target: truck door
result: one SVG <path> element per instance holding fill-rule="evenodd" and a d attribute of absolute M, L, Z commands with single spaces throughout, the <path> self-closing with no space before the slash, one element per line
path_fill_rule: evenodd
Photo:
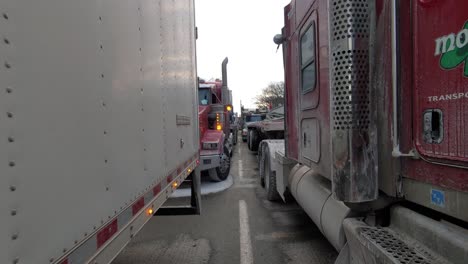
<path fill-rule="evenodd" d="M 320 156 L 320 129 L 319 120 L 317 117 L 317 109 L 319 102 L 320 91 L 319 86 L 317 48 L 318 44 L 317 37 L 317 14 L 314 10 L 302 25 L 299 32 L 298 48 L 299 50 L 299 92 L 300 134 L 300 150 L 301 160 L 307 164 L 311 162 L 318 163 Z M 312 5 L 311 10 L 315 9 Z"/>
<path fill-rule="evenodd" d="M 421 1 L 413 1 L 413 29 L 414 33 L 413 52 L 414 89 L 413 94 L 413 136 L 416 149 L 427 160 L 433 160 L 443 164 L 453 163 L 466 165 L 468 161 L 468 12 L 468 2 L 461 0 Z"/>

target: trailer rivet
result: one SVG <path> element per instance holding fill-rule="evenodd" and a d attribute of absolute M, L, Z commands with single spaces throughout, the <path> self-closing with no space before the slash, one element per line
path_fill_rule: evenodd
<path fill-rule="evenodd" d="M 101 43 L 100 47 L 101 51 L 103 49 L 103 45 Z"/>
<path fill-rule="evenodd" d="M 15 190 L 16 192 L 16 187 L 14 186 L 10 186 L 10 191 L 14 192 Z"/>
<path fill-rule="evenodd" d="M 10 160 L 9 165 L 10 167 L 14 167 L 16 165 L 15 162 L 11 161 Z"/>
<path fill-rule="evenodd" d="M 78 242 L 78 240 L 76 240 L 75 239 L 74 244 L 77 244 Z"/>
<path fill-rule="evenodd" d="M 99 15 L 99 20 L 102 21 L 102 17 L 100 16 Z"/>
<path fill-rule="evenodd" d="M 5 62 L 4 66 L 9 69 L 10 67 L 11 69 L 11 64 L 7 62 Z"/>
<path fill-rule="evenodd" d="M 8 16 L 6 13 L 3 13 L 3 18 L 7 20 L 8 20 L 9 17 Z"/>
<path fill-rule="evenodd" d="M 106 163 L 108 163 L 108 160 L 106 159 L 103 161 Z"/>
<path fill-rule="evenodd" d="M 6 44 L 10 44 L 10 41 L 6 38 L 4 38 L 4 43 Z"/>
<path fill-rule="evenodd" d="M 96 230 L 98 228 L 95 226 L 93 226 L 93 230 Z"/>
<path fill-rule="evenodd" d="M 109 187 L 106 187 L 106 191 L 109 191 Z"/>
<path fill-rule="evenodd" d="M 107 133 L 107 131 L 104 131 L 104 135 L 108 134 Z"/>
<path fill-rule="evenodd" d="M 18 238 L 18 234 L 13 234 L 11 238 L 12 240 L 16 240 Z"/>
<path fill-rule="evenodd" d="M 142 28 L 138 27 L 138 30 L 141 31 L 141 29 Z"/>
<path fill-rule="evenodd" d="M 63 252 L 64 253 L 68 250 L 65 248 L 62 250 Z"/>
<path fill-rule="evenodd" d="M 86 237 L 88 235 L 85 231 L 84 236 Z"/>
<path fill-rule="evenodd" d="M 52 263 L 54 260 L 54 258 L 50 258 L 49 261 L 50 262 Z"/>
<path fill-rule="evenodd" d="M 11 215 L 13 216 L 17 215 L 17 211 L 15 210 L 11 210 Z"/>
<path fill-rule="evenodd" d="M 14 142 L 14 138 L 12 137 L 8 137 L 8 141 L 9 143 L 13 143 Z"/>
<path fill-rule="evenodd" d="M 19 258 L 14 258 L 16 259 L 13 259 L 12 263 L 15 264 L 19 263 Z"/>
<path fill-rule="evenodd" d="M 7 93 L 10 94 L 12 93 L 12 88 L 11 87 L 7 87 L 6 90 Z"/>
<path fill-rule="evenodd" d="M 12 118 L 13 116 L 14 115 L 10 112 L 7 112 L 7 116 L 8 118 Z"/>

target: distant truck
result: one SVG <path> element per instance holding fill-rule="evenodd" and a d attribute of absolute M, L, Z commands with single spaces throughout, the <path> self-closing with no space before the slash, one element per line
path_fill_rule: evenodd
<path fill-rule="evenodd" d="M 284 8 L 284 27 L 281 34 L 274 37 L 275 44 L 282 45 L 285 69 L 285 139 L 262 139 L 258 148 L 260 178 L 264 186 L 267 199 L 288 201 L 294 199 L 301 206 L 332 245 L 340 252 L 336 263 L 453 263 L 468 264 L 468 70 L 467 53 L 468 43 L 467 0 L 426 0 L 410 1 L 388 0 L 294 0 Z"/>
<path fill-rule="evenodd" d="M 253 151 L 257 151 L 259 145 L 262 140 L 269 139 L 284 139 L 284 107 L 282 106 L 274 109 L 266 114 L 262 115 L 250 116 L 250 122 L 246 122 L 246 139 L 248 146 L 249 150 Z M 255 117 L 261 117 L 261 120 L 255 121 Z"/>
<path fill-rule="evenodd" d="M 231 91 L 227 87 L 227 68 L 228 58 L 225 58 L 222 64 L 222 80 L 217 80 L 210 82 L 205 81 L 201 79 L 199 82 L 198 94 L 199 102 L 198 112 L 200 128 L 200 171 L 207 171 L 212 181 L 223 181 L 228 177 L 230 170 L 231 158 L 233 151 L 233 146 L 237 141 L 237 129 L 233 127 L 234 120 Z"/>
<path fill-rule="evenodd" d="M 199 214 L 199 173 L 197 167 L 199 159 L 194 4 L 193 0 L 167 1 L 163 0 L 147 1 L 33 1 L 2 1 L 2 37 L 0 85 L 2 89 L 0 96 L 0 210 L 0 263 L 54 263 L 59 264 L 110 263 L 156 212 L 160 214 Z M 173 208 L 161 207 L 171 194 L 187 178 L 191 180 L 193 195 L 190 206 Z"/>

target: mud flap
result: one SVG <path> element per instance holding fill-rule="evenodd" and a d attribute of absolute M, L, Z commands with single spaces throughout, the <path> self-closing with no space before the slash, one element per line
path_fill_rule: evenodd
<path fill-rule="evenodd" d="M 190 205 L 176 206 L 165 207 L 161 207 L 154 215 L 200 215 L 201 211 L 201 174 L 199 169 L 197 168 L 189 175 L 185 181 L 190 184 L 191 188 L 191 192 Z"/>

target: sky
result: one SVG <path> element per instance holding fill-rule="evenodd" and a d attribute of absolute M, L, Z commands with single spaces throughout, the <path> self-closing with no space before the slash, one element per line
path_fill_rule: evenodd
<path fill-rule="evenodd" d="M 291 0 L 195 0 L 196 22 L 198 29 L 197 52 L 197 66 L 198 76 L 206 80 L 213 78 L 221 78 L 221 63 L 226 56 L 230 59 L 227 67 L 228 85 L 233 92 L 233 104 L 235 112 L 240 112 L 240 100 L 246 108 L 255 108 L 255 96 L 261 93 L 262 88 L 267 87 L 270 82 L 284 81 L 283 65 L 281 47 L 278 51 L 276 46 L 273 42 L 274 35 L 280 33 L 284 23 L 283 9 Z"/>

